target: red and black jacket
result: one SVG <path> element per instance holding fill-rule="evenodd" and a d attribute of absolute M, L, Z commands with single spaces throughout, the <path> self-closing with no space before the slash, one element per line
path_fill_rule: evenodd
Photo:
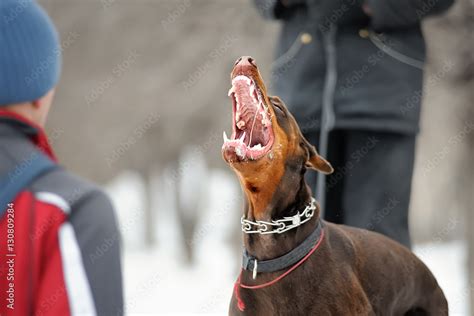
<path fill-rule="evenodd" d="M 123 315 L 123 298 L 120 253 L 120 237 L 113 208 L 107 196 L 93 184 L 75 176 L 60 167 L 37 178 L 20 192 L 9 205 L 1 205 L 2 210 L 9 209 L 9 221 L 5 213 L 0 220 L 0 303 L 0 315 Z M 0 178 L 23 164 L 28 164 L 28 158 L 40 152 L 57 161 L 42 129 L 21 117 L 5 111 L 0 111 Z"/>

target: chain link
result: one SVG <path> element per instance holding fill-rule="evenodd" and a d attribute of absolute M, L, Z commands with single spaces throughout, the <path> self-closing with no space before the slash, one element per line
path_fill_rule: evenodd
<path fill-rule="evenodd" d="M 269 234 L 280 234 L 297 227 L 300 226 L 310 220 L 314 215 L 316 207 L 316 200 L 312 197 L 311 201 L 301 213 L 299 212 L 295 215 L 291 217 L 286 217 L 282 219 L 276 220 L 270 221 L 272 222 L 258 220 L 256 221 L 247 220 L 242 216 L 241 220 L 242 230 L 244 233 L 251 234 L 257 233 L 262 235 Z"/>

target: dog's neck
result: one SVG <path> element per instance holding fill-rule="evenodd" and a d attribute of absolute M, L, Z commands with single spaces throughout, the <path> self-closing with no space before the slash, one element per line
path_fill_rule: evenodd
<path fill-rule="evenodd" d="M 244 245 L 248 253 L 252 256 L 260 260 L 266 260 L 275 258 L 289 252 L 306 239 L 316 227 L 318 222 L 320 213 L 319 206 L 317 206 L 313 217 L 307 222 L 302 225 L 281 234 L 244 234 Z M 289 201 L 281 200 L 275 201 L 275 206 L 269 209 L 264 217 L 269 220 L 275 220 L 292 216 L 303 210 L 310 204 L 312 195 L 309 188 L 302 177 L 300 183 L 299 188 L 295 188 L 295 191 L 285 195 L 293 197 Z M 251 205 L 247 202 L 245 208 L 244 215 L 247 219 L 252 217 Z"/>

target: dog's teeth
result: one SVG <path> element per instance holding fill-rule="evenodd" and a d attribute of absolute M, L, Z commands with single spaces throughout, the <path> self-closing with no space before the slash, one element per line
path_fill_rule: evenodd
<path fill-rule="evenodd" d="M 233 85 L 229 90 L 228 92 L 228 96 L 231 96 L 232 93 L 235 92 L 235 89 Z"/>
<path fill-rule="evenodd" d="M 232 81 L 232 85 L 234 85 L 237 81 L 242 79 L 242 76 L 238 75 L 240 76 L 236 76 Z"/>
<path fill-rule="evenodd" d="M 224 142 L 228 142 L 229 140 L 227 136 L 225 130 L 223 133 L 223 138 Z"/>
<path fill-rule="evenodd" d="M 239 139 L 241 142 L 244 142 L 246 133 L 245 130 Z"/>
<path fill-rule="evenodd" d="M 258 102 L 257 109 L 257 110 L 259 113 L 262 112 L 262 106 L 263 106 L 262 102 Z"/>
<path fill-rule="evenodd" d="M 268 126 L 269 125 L 269 121 L 266 115 L 263 115 L 262 119 L 262 123 L 264 126 Z"/>
<path fill-rule="evenodd" d="M 236 122 L 239 122 L 240 120 L 240 112 L 236 112 Z"/>
<path fill-rule="evenodd" d="M 236 147 L 235 150 L 236 154 L 241 158 L 243 158 L 241 159 L 245 158 L 245 153 L 240 147 Z"/>
<path fill-rule="evenodd" d="M 262 149 L 262 145 L 260 143 L 256 145 L 251 148 L 254 149 L 258 150 Z"/>
<path fill-rule="evenodd" d="M 239 129 L 243 129 L 241 128 L 245 126 L 245 123 L 242 119 L 241 121 L 238 121 L 237 126 Z"/>
<path fill-rule="evenodd" d="M 233 84 L 238 81 L 242 81 L 242 80 L 246 82 L 247 85 L 250 85 L 251 81 L 252 82 L 250 78 L 246 76 L 242 75 L 238 75 L 240 76 L 236 76 L 232 81 L 232 85 Z"/>

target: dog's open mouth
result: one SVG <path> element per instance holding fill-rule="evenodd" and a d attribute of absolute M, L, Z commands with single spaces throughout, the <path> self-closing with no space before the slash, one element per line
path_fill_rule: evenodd
<path fill-rule="evenodd" d="M 242 75 L 238 75 L 232 81 L 232 86 L 228 94 L 231 97 L 233 106 L 233 128 L 230 140 L 224 131 L 224 143 L 222 149 L 227 160 L 232 161 L 235 153 L 236 159 L 240 161 L 247 160 L 257 160 L 261 158 L 271 150 L 274 139 L 274 135 L 268 106 L 265 103 L 261 91 L 252 78 Z"/>

